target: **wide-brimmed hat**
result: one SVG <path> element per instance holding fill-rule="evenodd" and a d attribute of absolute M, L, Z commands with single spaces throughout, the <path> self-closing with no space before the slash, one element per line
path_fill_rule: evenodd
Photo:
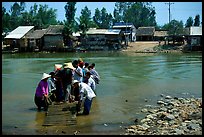
<path fill-rule="evenodd" d="M 64 63 L 63 67 L 66 68 L 73 69 L 74 70 L 75 69 L 72 64 L 72 62 L 68 62 L 70 63 Z"/>
<path fill-rule="evenodd" d="M 54 71 L 59 70 L 63 67 L 62 66 L 61 64 L 55 64 L 54 67 Z"/>
<path fill-rule="evenodd" d="M 41 79 L 42 80 L 50 77 L 52 76 L 46 73 L 43 73 L 43 75 Z"/>
<path fill-rule="evenodd" d="M 78 61 L 83 62 L 83 59 L 81 58 L 79 58 Z"/>
<path fill-rule="evenodd" d="M 78 80 L 74 80 L 72 83 L 72 84 L 79 83 L 79 81 Z"/>

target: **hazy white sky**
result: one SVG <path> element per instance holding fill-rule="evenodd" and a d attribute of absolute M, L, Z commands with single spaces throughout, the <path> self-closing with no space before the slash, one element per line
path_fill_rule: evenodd
<path fill-rule="evenodd" d="M 186 21 L 190 16 L 194 19 L 197 14 L 201 15 L 200 16 L 200 21 L 202 21 L 202 2 L 173 2 L 173 4 L 171 4 L 171 19 L 175 19 L 179 21 L 181 21 L 182 20 L 185 26 Z M 76 13 L 76 17 L 78 17 L 81 15 L 81 11 L 86 5 L 90 11 L 91 9 L 91 16 L 93 16 L 95 12 L 95 8 L 99 8 L 100 11 L 104 6 L 106 8 L 107 12 L 113 14 L 113 11 L 115 6 L 115 2 L 77 2 L 76 7 L 77 9 Z M 169 22 L 169 12 L 168 7 L 169 9 L 167 2 L 152 2 L 152 6 L 155 7 L 156 15 L 156 20 L 158 24 L 159 25 L 163 25 Z M 66 2 L 26 2 L 26 9 L 29 10 L 31 5 L 32 7 L 34 4 L 35 3 L 44 5 L 47 4 L 49 8 L 57 9 L 57 19 L 61 21 L 63 21 L 65 18 L 65 11 L 64 7 L 66 4 Z M 2 2 L 2 6 L 4 7 L 9 11 L 11 6 L 15 2 Z"/>

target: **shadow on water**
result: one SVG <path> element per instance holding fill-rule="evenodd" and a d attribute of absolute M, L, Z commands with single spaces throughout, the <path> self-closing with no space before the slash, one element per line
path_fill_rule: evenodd
<path fill-rule="evenodd" d="M 31 107 L 33 108 L 29 108 L 28 110 L 38 112 L 42 111 L 43 110 L 38 110 L 37 107 Z"/>

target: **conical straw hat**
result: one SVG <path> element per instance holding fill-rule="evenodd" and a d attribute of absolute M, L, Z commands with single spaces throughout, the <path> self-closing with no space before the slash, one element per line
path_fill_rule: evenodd
<path fill-rule="evenodd" d="M 50 77 L 52 76 L 46 73 L 43 73 L 43 75 L 41 79 L 42 80 Z"/>
<path fill-rule="evenodd" d="M 69 68 L 74 70 L 75 69 L 72 64 L 71 62 L 67 63 L 64 63 L 63 67 L 65 68 Z"/>
<path fill-rule="evenodd" d="M 59 70 L 62 68 L 62 65 L 60 64 L 55 64 L 54 69 L 56 70 L 54 71 Z"/>

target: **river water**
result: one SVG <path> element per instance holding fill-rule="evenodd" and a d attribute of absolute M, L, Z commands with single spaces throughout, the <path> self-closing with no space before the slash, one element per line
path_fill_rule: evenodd
<path fill-rule="evenodd" d="M 44 127 L 42 126 L 45 116 L 44 112 L 38 112 L 34 103 L 33 99 L 36 87 L 44 72 L 48 73 L 54 69 L 54 64 L 60 64 L 80 58 L 87 62 L 96 64 L 96 69 L 102 78 L 96 90 L 97 96 L 93 101 L 90 115 L 86 116 L 77 116 L 77 124 L 66 128 L 66 134 L 72 134 L 76 131 L 79 131 L 79 134 L 119 134 L 124 132 L 126 126 L 133 124 L 135 119 L 139 119 L 143 117 L 141 110 L 145 105 L 156 105 L 156 101 L 161 98 L 161 94 L 179 97 L 188 97 L 186 96 L 202 97 L 202 53 L 175 53 L 157 54 L 153 53 L 145 54 L 121 52 L 88 52 L 84 53 L 31 53 L 9 54 L 2 54 L 2 130 L 3 134 L 39 134 L 43 130 L 47 130 L 46 134 L 53 134 L 49 130 L 57 129 L 56 134 L 62 134 L 59 127 Z"/>

